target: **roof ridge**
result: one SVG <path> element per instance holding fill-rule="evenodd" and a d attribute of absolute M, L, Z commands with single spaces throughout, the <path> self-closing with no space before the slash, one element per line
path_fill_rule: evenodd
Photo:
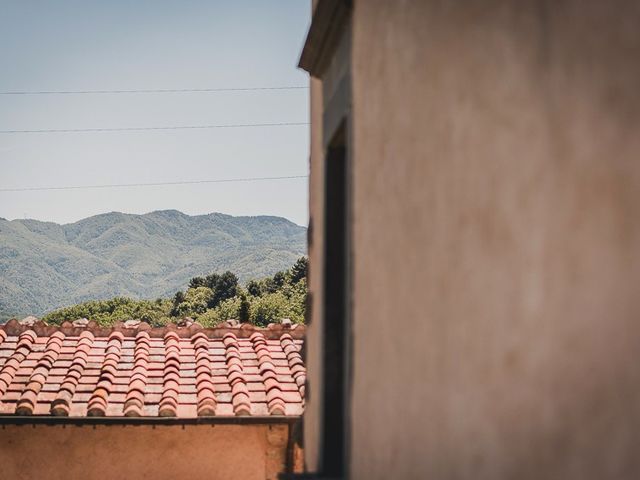
<path fill-rule="evenodd" d="M 27 331 L 32 331 L 39 337 L 49 337 L 59 332 L 66 336 L 79 336 L 84 332 L 90 332 L 95 338 L 110 337 L 113 332 L 120 332 L 124 338 L 135 338 L 138 333 L 144 331 L 152 338 L 164 338 L 167 333 L 174 332 L 181 338 L 190 338 L 198 332 L 202 332 L 209 338 L 223 338 L 227 333 L 231 333 L 240 339 L 248 339 L 255 333 L 262 333 L 266 339 L 273 340 L 278 339 L 287 332 L 294 339 L 303 339 L 306 332 L 306 326 L 302 324 L 292 324 L 290 320 L 285 319 L 280 323 L 272 323 L 265 327 L 260 327 L 247 323 L 239 323 L 234 320 L 225 321 L 215 327 L 204 327 L 197 322 L 184 322 L 180 325 L 172 323 L 161 327 L 153 327 L 147 322 L 135 320 L 130 320 L 123 322 L 117 322 L 109 327 L 100 326 L 97 322 L 84 319 L 72 322 L 66 321 L 59 325 L 48 325 L 43 320 L 23 322 L 13 319 L 0 326 L 0 332 L 4 331 L 7 335 L 17 336 Z"/>

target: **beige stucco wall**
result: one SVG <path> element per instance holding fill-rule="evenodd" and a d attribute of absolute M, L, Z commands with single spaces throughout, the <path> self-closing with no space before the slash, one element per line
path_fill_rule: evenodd
<path fill-rule="evenodd" d="M 277 479 L 277 474 L 285 469 L 288 425 L 188 425 L 184 426 L 114 425 L 80 426 L 6 425 L 0 428 L 0 479 L 94 480 L 187 479 L 191 480 L 254 479 Z"/>
<path fill-rule="evenodd" d="M 322 303 L 322 262 L 324 246 L 323 231 L 323 223 L 324 173 L 322 135 L 322 85 L 320 81 L 312 78 L 310 84 L 310 113 L 312 126 L 310 140 L 310 163 L 309 196 L 310 229 L 308 250 L 309 260 L 308 285 L 312 296 L 311 311 L 307 318 L 311 321 L 307 326 L 307 338 L 305 342 L 308 385 L 305 393 L 304 436 L 306 468 L 310 471 L 316 471 L 318 459 L 318 438 L 320 430 L 322 387 L 320 380 L 322 373 L 322 318 L 323 314 Z"/>
<path fill-rule="evenodd" d="M 448 479 L 640 479 L 640 29 L 640 2 L 588 0 L 542 1 L 376 1 L 355 1 L 353 58 L 354 126 L 355 383 L 353 393 L 352 474 L 359 479 L 417 478 Z"/>

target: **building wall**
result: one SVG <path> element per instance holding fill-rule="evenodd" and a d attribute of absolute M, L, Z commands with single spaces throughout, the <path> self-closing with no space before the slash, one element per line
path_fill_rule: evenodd
<path fill-rule="evenodd" d="M 0 479 L 36 479 L 58 480 L 81 479 L 92 480 L 189 479 L 193 480 L 252 479 L 277 479 L 277 474 L 285 469 L 288 429 L 287 425 L 206 425 L 168 426 L 130 425 L 90 426 L 5 425 L 0 428 Z"/>
<path fill-rule="evenodd" d="M 447 479 L 628 479 L 640 477 L 640 183 L 640 1 L 563 0 L 559 1 L 528 0 L 354 1 L 353 30 L 354 357 L 352 475 L 357 479 L 420 478 Z M 312 250 L 311 272 L 320 263 Z"/>
<path fill-rule="evenodd" d="M 311 311 L 308 315 L 307 338 L 305 342 L 308 385 L 305 394 L 304 436 L 306 468 L 310 471 L 316 471 L 318 463 L 318 438 L 320 430 L 322 385 L 319 380 L 322 376 L 322 318 L 323 314 L 322 301 L 322 272 L 324 243 L 323 238 L 324 231 L 323 222 L 324 210 L 323 206 L 324 190 L 324 158 L 322 140 L 322 104 L 323 98 L 321 81 L 311 78 L 310 93 L 310 113 L 312 126 L 310 140 L 310 154 L 309 203 L 310 220 L 308 253 L 309 257 L 308 283 L 312 298 Z"/>

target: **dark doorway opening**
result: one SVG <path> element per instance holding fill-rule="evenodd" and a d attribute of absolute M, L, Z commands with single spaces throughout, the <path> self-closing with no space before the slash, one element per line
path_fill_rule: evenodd
<path fill-rule="evenodd" d="M 347 402 L 349 318 L 348 301 L 349 284 L 348 269 L 349 242 L 347 225 L 348 215 L 348 155 L 346 126 L 344 121 L 334 136 L 327 150 L 325 168 L 325 241 L 324 264 L 324 320 L 323 324 L 324 354 L 324 366 L 323 431 L 321 447 L 322 475 L 334 478 L 344 477 L 346 464 L 346 410 Z"/>

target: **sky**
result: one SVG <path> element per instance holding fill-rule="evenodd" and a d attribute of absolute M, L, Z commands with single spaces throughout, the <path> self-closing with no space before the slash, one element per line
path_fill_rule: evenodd
<path fill-rule="evenodd" d="M 310 2 L 297 0 L 154 1 L 97 0 L 65 1 L 0 0 L 0 92 L 165 89 L 191 89 L 308 86 L 308 77 L 297 65 L 310 20 Z M 164 182 L 304 175 L 308 174 L 309 126 L 291 126 L 155 131 L 44 133 L 0 133 L 0 189 Z M 0 95 L 0 131 L 15 130 L 150 127 L 266 123 L 308 122 L 308 89 L 198 93 Z M 27 218 L 66 223 L 104 212 L 144 213 L 156 210 L 176 209 L 188 214 L 219 212 L 235 215 L 278 215 L 305 226 L 308 218 L 307 178 L 268 181 L 149 187 L 0 192 L 0 218 Z"/>

